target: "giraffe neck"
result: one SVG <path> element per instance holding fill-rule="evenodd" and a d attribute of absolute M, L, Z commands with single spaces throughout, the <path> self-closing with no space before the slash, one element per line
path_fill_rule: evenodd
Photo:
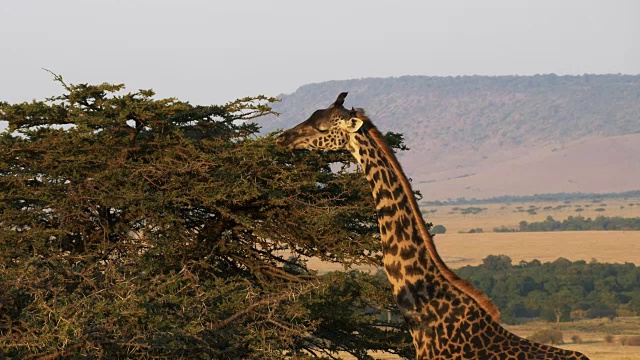
<path fill-rule="evenodd" d="M 350 151 L 362 168 L 371 187 L 376 206 L 381 237 L 384 266 L 393 289 L 393 293 L 409 327 L 416 350 L 416 359 L 441 359 L 462 358 L 477 359 L 500 358 L 511 360 L 522 359 L 544 359 L 589 360 L 586 356 L 578 352 L 560 349 L 523 339 L 499 326 L 497 309 L 487 297 L 451 272 L 442 261 L 435 249 L 432 236 L 428 233 L 409 184 L 393 153 L 382 139 L 381 135 L 373 125 L 363 132 L 353 134 L 350 144 Z"/>
<path fill-rule="evenodd" d="M 415 300 L 411 294 L 406 294 L 408 285 L 414 285 L 424 280 L 440 274 L 433 260 L 428 253 L 424 238 L 421 234 L 417 222 L 417 217 L 414 213 L 410 203 L 412 194 L 408 193 L 402 186 L 400 176 L 404 177 L 403 173 L 396 171 L 388 154 L 376 144 L 369 135 L 357 133 L 355 137 L 354 145 L 351 151 L 361 167 L 371 188 L 375 203 L 381 238 L 384 266 L 398 304 L 403 312 L 416 312 Z"/>
<path fill-rule="evenodd" d="M 397 160 L 377 129 L 371 123 L 364 132 L 354 134 L 351 142 L 350 151 L 362 168 L 371 187 L 377 210 L 382 243 L 384 265 L 400 306 L 402 307 L 400 296 L 408 283 L 413 287 L 423 284 L 425 280 L 435 280 L 434 276 L 445 277 L 443 281 L 471 297 L 498 322 L 499 312 L 490 299 L 467 282 L 461 279 L 446 266 L 436 251 L 432 236 L 428 232 L 409 183 Z M 427 286 L 432 290 L 437 282 L 433 282 Z"/>

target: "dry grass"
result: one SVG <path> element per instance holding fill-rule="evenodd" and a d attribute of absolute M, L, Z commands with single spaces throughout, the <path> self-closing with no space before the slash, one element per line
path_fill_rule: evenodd
<path fill-rule="evenodd" d="M 640 317 L 633 317 L 631 318 L 617 318 L 613 320 L 605 319 L 596 319 L 584 320 L 559 324 L 537 321 L 521 325 L 509 326 L 505 326 L 506 328 L 520 336 L 527 337 L 537 331 L 544 329 L 554 328 L 563 332 L 566 343 L 560 347 L 582 352 L 589 356 L 592 360 L 640 360 L 640 348 L 632 346 L 621 346 L 620 339 L 624 336 L 640 334 Z M 582 344 L 572 344 L 569 340 L 576 335 L 582 339 Z M 613 343 L 606 343 L 605 338 L 608 335 L 613 336 Z"/>
<path fill-rule="evenodd" d="M 617 263 L 631 262 L 640 265 L 640 250 L 637 245 L 640 241 L 640 231 L 583 231 L 579 232 L 545 232 L 511 233 L 448 234 L 436 235 L 437 248 L 443 259 L 450 267 L 455 268 L 467 265 L 477 265 L 482 263 L 482 259 L 491 254 L 502 254 L 510 256 L 515 265 L 522 260 L 529 261 L 537 259 L 543 262 L 553 261 L 560 257 L 564 257 L 572 261 L 581 260 L 589 261 L 594 258 L 600 262 Z"/>
<path fill-rule="evenodd" d="M 481 264 L 483 259 L 489 255 L 505 254 L 509 256 L 514 264 L 518 264 L 522 260 L 529 261 L 537 259 L 543 262 L 553 261 L 560 257 L 564 257 L 572 261 L 583 260 L 588 261 L 595 259 L 600 262 L 617 263 L 631 262 L 640 265 L 640 250 L 637 245 L 640 241 L 640 231 L 582 231 L 580 232 L 541 232 L 517 233 L 442 234 L 436 236 L 437 249 L 448 266 L 455 269 L 463 266 Z M 309 259 L 308 266 L 322 273 L 330 271 L 343 270 L 342 265 L 323 262 L 317 259 Z M 355 267 L 365 271 L 376 271 L 375 267 Z"/>
<path fill-rule="evenodd" d="M 471 206 L 450 206 L 436 207 L 437 211 L 426 216 L 428 221 L 445 225 L 448 233 L 436 236 L 438 251 L 451 268 L 480 264 L 482 259 L 491 254 L 504 254 L 510 256 L 515 263 L 537 259 L 543 262 L 563 257 L 573 261 L 595 259 L 601 262 L 621 263 L 628 262 L 640 264 L 640 250 L 635 250 L 640 242 L 640 231 L 596 231 L 562 232 L 492 233 L 493 228 L 504 225 L 516 227 L 520 221 L 543 221 L 548 215 L 559 221 L 571 216 L 595 217 L 599 215 L 610 216 L 635 217 L 640 216 L 640 199 L 616 199 L 596 202 L 590 201 L 546 203 L 533 202 L 529 203 L 472 205 L 487 209 L 477 214 L 462 215 L 459 211 L 453 211 L 454 207 L 467 208 Z M 463 234 L 458 232 L 481 227 L 486 232 L 475 234 Z M 538 208 L 536 215 L 517 211 L 525 209 Z M 561 209 L 551 210 L 560 206 L 568 206 Z M 576 213 L 577 207 L 584 210 Z M 605 209 L 605 211 L 596 211 L 596 209 Z"/>
<path fill-rule="evenodd" d="M 585 210 L 580 215 L 587 217 L 595 217 L 599 215 L 612 216 L 635 217 L 640 215 L 640 199 L 617 199 L 600 202 L 584 201 L 568 203 L 539 203 L 495 204 L 460 206 L 422 207 L 423 211 L 437 208 L 435 213 L 426 214 L 425 218 L 435 224 L 443 224 L 447 229 L 447 233 L 436 236 L 437 248 L 446 263 L 452 268 L 457 268 L 467 265 L 477 265 L 482 263 L 482 259 L 489 255 L 504 254 L 510 256 L 515 265 L 522 260 L 529 261 L 537 259 L 543 262 L 553 261 L 562 256 L 572 261 L 581 260 L 589 261 L 595 259 L 600 262 L 621 263 L 628 262 L 640 264 L 640 250 L 637 245 L 640 241 L 640 231 L 602 231 L 499 233 L 488 232 L 472 234 L 458 232 L 480 227 L 486 232 L 503 225 L 516 226 L 522 220 L 531 221 L 542 221 L 548 216 L 553 216 L 557 221 L 578 215 L 575 211 L 576 205 Z M 316 259 L 310 259 L 308 264 L 310 268 L 324 272 L 344 269 L 341 265 L 324 263 Z M 458 210 L 453 214 L 448 214 L 455 207 L 466 208 L 472 206 L 488 209 L 477 214 L 462 215 Z M 528 209 L 532 206 L 542 209 L 535 215 L 517 212 L 518 208 Z M 541 210 L 547 207 L 556 207 L 562 205 L 571 205 L 559 210 Z M 375 267 L 356 267 L 362 270 L 375 271 Z M 594 210 L 599 208 L 607 209 L 601 213 Z"/>
<path fill-rule="evenodd" d="M 461 205 L 451 206 L 421 206 L 421 210 L 425 213 L 425 219 L 436 224 L 441 224 L 446 227 L 449 234 L 469 231 L 470 229 L 481 228 L 486 232 L 492 232 L 494 228 L 502 226 L 517 227 L 520 221 L 524 220 L 528 222 L 541 221 L 545 220 L 547 216 L 551 216 L 555 219 L 560 221 L 572 216 L 581 216 L 594 218 L 600 215 L 609 216 L 636 217 L 640 216 L 640 199 L 613 199 L 596 202 L 590 201 L 573 201 L 567 204 L 560 202 L 538 202 L 503 204 Z M 452 210 L 456 208 L 464 209 L 471 207 L 487 208 L 478 214 L 461 215 L 459 210 Z M 536 209 L 536 214 L 529 214 L 518 210 Z M 566 206 L 559 210 L 558 206 Z M 579 213 L 575 209 L 583 209 Z M 604 211 L 596 211 L 596 209 L 604 209 Z M 437 210 L 431 214 L 431 210 Z"/>
<path fill-rule="evenodd" d="M 556 329 L 562 332 L 567 343 L 557 347 L 579 351 L 587 355 L 593 360 L 640 360 L 640 348 L 633 346 L 622 346 L 620 340 L 622 336 L 640 334 L 640 317 L 633 318 L 599 319 L 584 320 L 560 324 L 538 321 L 512 326 L 504 325 L 508 330 L 522 337 L 528 337 L 537 331 L 548 329 Z M 400 359 L 395 355 L 382 353 L 370 353 L 375 359 Z M 573 343 L 569 340 L 576 335 L 582 339 L 582 343 L 578 344 Z M 604 340 L 605 335 L 613 335 L 613 343 L 608 344 Z M 348 354 L 340 354 L 342 359 L 355 359 Z"/>

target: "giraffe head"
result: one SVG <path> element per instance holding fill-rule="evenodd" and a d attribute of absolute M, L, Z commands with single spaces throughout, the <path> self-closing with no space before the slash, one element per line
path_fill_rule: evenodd
<path fill-rule="evenodd" d="M 343 105 L 347 92 L 342 92 L 331 106 L 325 109 L 316 110 L 307 120 L 286 131 L 279 136 L 276 141 L 278 145 L 293 149 L 341 150 L 347 149 L 352 138 L 352 134 L 356 133 L 362 126 L 364 117 L 360 111 L 353 109 L 351 110 L 345 109 Z"/>

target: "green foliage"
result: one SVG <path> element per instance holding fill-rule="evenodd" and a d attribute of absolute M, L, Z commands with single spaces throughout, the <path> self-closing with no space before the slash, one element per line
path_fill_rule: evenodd
<path fill-rule="evenodd" d="M 307 306 L 310 311 L 310 319 L 319 323 L 314 335 L 314 340 L 318 342 L 315 347 L 324 351 L 346 351 L 360 359 L 369 359 L 367 352 L 371 350 L 384 351 L 400 355 L 405 358 L 412 358 L 415 354 L 410 340 L 404 330 L 404 321 L 394 302 L 390 300 L 389 291 L 381 292 L 381 288 L 388 289 L 388 283 L 386 275 L 382 272 L 376 275 L 372 275 L 355 272 L 334 272 L 327 275 L 325 281 L 330 285 L 320 294 L 310 299 Z M 387 321 L 386 311 L 393 313 L 391 322 Z M 328 338 L 332 343 L 325 343 Z"/>
<path fill-rule="evenodd" d="M 503 226 L 494 228 L 494 232 L 510 232 L 514 231 L 527 232 L 573 231 L 606 230 L 640 230 L 640 217 L 636 218 L 611 217 L 599 216 L 593 219 L 579 216 L 575 217 L 571 216 L 562 221 L 555 220 L 549 215 L 543 222 L 534 222 L 520 221 L 518 229 L 514 229 Z"/>
<path fill-rule="evenodd" d="M 387 132 L 384 136 L 385 141 L 388 143 L 391 148 L 403 151 L 411 150 L 404 143 L 405 139 L 403 134 L 401 133 Z"/>
<path fill-rule="evenodd" d="M 221 106 L 197 106 L 175 99 L 154 99 L 152 90 L 123 93 L 124 85 L 67 85 L 57 76 L 66 93 L 48 100 L 17 104 L 0 103 L 0 118 L 9 122 L 9 131 L 0 136 L 0 349 L 11 358 L 24 358 L 34 354 L 57 358 L 262 358 L 303 357 L 339 349 L 364 357 L 365 349 L 392 348 L 405 355 L 409 342 L 399 323 L 386 324 L 384 332 L 375 326 L 381 322 L 375 315 L 394 304 L 385 282 L 360 273 L 318 276 L 309 272 L 300 255 L 346 264 L 379 264 L 379 239 L 370 192 L 361 174 L 348 171 L 350 157 L 342 153 L 290 152 L 275 147 L 273 137 L 256 138 L 257 125 L 246 121 L 272 113 L 268 103 L 276 100 L 260 96 L 240 99 Z M 362 332 L 357 341 L 347 337 L 355 331 Z M 342 163 L 342 170 L 334 173 L 330 166 Z"/>
<path fill-rule="evenodd" d="M 483 261 L 483 267 L 489 270 L 493 270 L 497 271 L 509 269 L 511 266 L 511 260 L 508 256 L 504 255 L 488 255 Z"/>
<path fill-rule="evenodd" d="M 508 227 L 503 225 L 502 226 L 494 228 L 493 231 L 496 232 L 517 232 L 518 230 L 512 227 Z"/>
<path fill-rule="evenodd" d="M 640 314 L 640 268 L 631 263 L 621 264 L 606 264 L 593 261 L 588 263 L 581 261 L 572 262 L 566 259 L 560 258 L 555 261 L 543 264 L 536 260 L 529 262 L 523 261 L 516 265 L 512 265 L 510 257 L 503 255 L 491 255 L 483 260 L 483 264 L 478 266 L 466 266 L 456 271 L 461 277 L 470 281 L 493 299 L 501 310 L 502 318 L 509 323 L 519 318 L 531 318 L 536 317 L 556 322 L 571 320 L 572 313 L 592 318 L 607 317 L 615 317 L 618 311 L 624 309 Z"/>

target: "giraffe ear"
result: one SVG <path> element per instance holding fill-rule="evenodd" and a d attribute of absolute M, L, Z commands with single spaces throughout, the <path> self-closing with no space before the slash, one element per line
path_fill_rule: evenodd
<path fill-rule="evenodd" d="M 352 133 L 358 131 L 361 127 L 363 125 L 363 121 L 357 117 L 353 117 L 348 120 L 345 121 L 345 128 L 348 132 Z"/>
<path fill-rule="evenodd" d="M 340 93 L 333 105 L 334 107 L 338 107 L 343 105 L 345 99 L 348 94 L 348 92 L 342 92 L 344 93 Z"/>

